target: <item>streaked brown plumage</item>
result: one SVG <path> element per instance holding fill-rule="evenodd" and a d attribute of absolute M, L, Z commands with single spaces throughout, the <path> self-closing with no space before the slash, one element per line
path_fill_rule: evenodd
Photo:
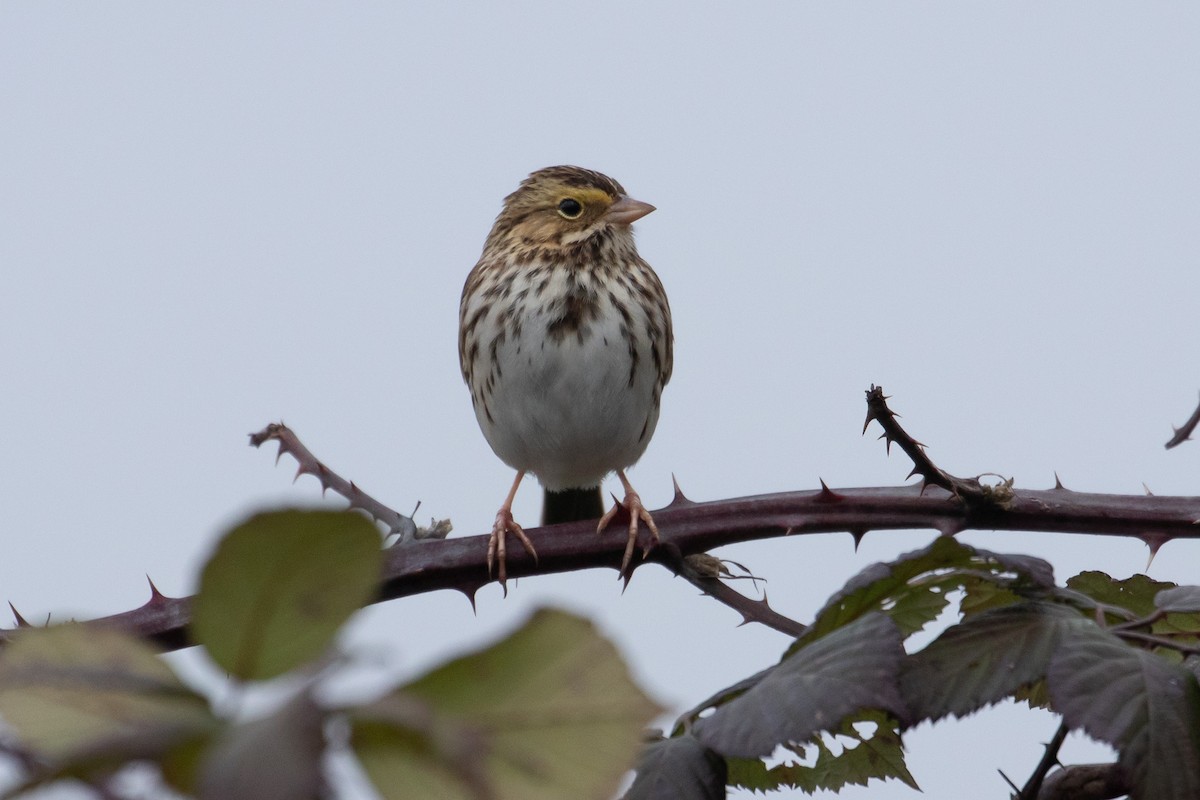
<path fill-rule="evenodd" d="M 642 521 L 657 542 L 657 527 L 624 473 L 645 451 L 657 423 L 662 389 L 671 377 L 672 332 L 670 311 L 662 285 L 650 266 L 638 256 L 629 224 L 654 210 L 653 206 L 628 198 L 619 183 L 595 171 L 560 165 L 533 172 L 507 199 L 486 241 L 481 258 L 466 279 L 460 307 L 459 359 L 482 431 L 495 453 L 518 474 L 496 518 L 488 551 L 489 573 L 495 559 L 501 584 L 505 579 L 505 535 L 512 532 L 536 559 L 535 551 L 511 513 L 511 505 L 524 473 L 534 473 L 547 491 L 544 523 L 567 521 L 601 508 L 598 486 L 605 476 L 615 471 L 625 488 L 624 504 L 630 518 L 628 541 L 621 569 L 626 575 Z M 601 518 L 598 527 L 602 531 L 618 511 L 616 506 Z"/>

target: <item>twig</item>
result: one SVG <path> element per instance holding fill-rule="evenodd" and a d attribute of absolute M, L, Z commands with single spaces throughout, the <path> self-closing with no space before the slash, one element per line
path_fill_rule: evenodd
<path fill-rule="evenodd" d="M 1173 428 L 1174 434 L 1165 444 L 1165 449 L 1170 449 L 1190 439 L 1192 434 L 1200 423 L 1200 403 L 1197 407 L 1187 421 L 1180 428 Z"/>
<path fill-rule="evenodd" d="M 1058 728 L 1050 742 L 1046 744 L 1044 754 L 1026 784 L 1020 791 L 1015 800 L 1034 800 L 1038 797 L 1047 774 L 1055 766 L 1059 764 L 1058 753 L 1069 731 L 1064 721 Z"/>
<path fill-rule="evenodd" d="M 666 542 L 659 561 L 706 594 L 736 611 L 742 616 L 743 623 L 757 622 L 793 637 L 798 637 L 806 630 L 806 626 L 773 610 L 769 605 L 765 593 L 762 600 L 754 600 L 734 590 L 719 578 L 724 568 L 719 560 L 707 554 L 697 554 L 684 558 L 678 549 Z"/>
<path fill-rule="evenodd" d="M 1122 631 L 1136 630 L 1137 628 L 1148 627 L 1165 618 L 1168 612 L 1159 609 L 1145 617 L 1130 620 L 1126 622 L 1111 626 L 1108 628 L 1110 632 L 1118 633 Z"/>
<path fill-rule="evenodd" d="M 436 521 L 428 528 L 418 528 L 411 518 L 395 511 L 361 490 L 351 481 L 347 481 L 318 460 L 298 438 L 292 430 L 282 423 L 271 423 L 261 431 L 249 435 L 251 445 L 257 448 L 267 441 L 276 441 L 280 444 L 275 463 L 286 453 L 294 457 L 298 463 L 296 478 L 308 473 L 318 479 L 323 491 L 332 491 L 347 499 L 351 507 L 362 510 L 387 527 L 389 535 L 397 535 L 401 543 L 419 539 L 444 538 L 452 530 L 448 520 Z"/>
<path fill-rule="evenodd" d="M 893 443 L 899 446 L 914 464 L 909 476 L 919 475 L 923 481 L 923 486 L 936 486 L 944 489 L 970 503 L 1002 503 L 1007 501 L 1011 492 L 1011 481 L 1002 480 L 999 486 L 986 486 L 977 478 L 961 478 L 951 475 L 935 465 L 925 451 L 925 445 L 908 434 L 897 420 L 897 414 L 889 408 L 882 387 L 872 385 L 866 393 L 868 410 L 863 429 L 864 434 L 871 422 L 875 420 L 885 431 L 880 438 L 885 439 L 888 452 Z"/>
<path fill-rule="evenodd" d="M 1169 638 L 1130 630 L 1122 630 L 1110 628 L 1110 631 L 1120 638 L 1141 642 L 1155 646 L 1173 650 L 1185 655 L 1200 655 L 1200 647 L 1178 643 Z"/>

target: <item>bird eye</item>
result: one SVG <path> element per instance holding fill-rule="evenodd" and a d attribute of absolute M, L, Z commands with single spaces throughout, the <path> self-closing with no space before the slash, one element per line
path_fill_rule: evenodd
<path fill-rule="evenodd" d="M 571 220 L 579 218 L 583 211 L 583 207 L 580 202 L 572 198 L 565 198 L 559 202 L 557 207 L 560 215 L 565 218 Z"/>

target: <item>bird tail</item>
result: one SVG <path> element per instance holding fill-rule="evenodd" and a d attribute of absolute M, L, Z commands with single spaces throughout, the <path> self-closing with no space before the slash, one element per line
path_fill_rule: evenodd
<path fill-rule="evenodd" d="M 603 504 L 600 486 L 582 489 L 570 489 L 562 491 L 545 491 L 541 524 L 548 525 L 590 519 L 599 519 L 603 513 Z"/>

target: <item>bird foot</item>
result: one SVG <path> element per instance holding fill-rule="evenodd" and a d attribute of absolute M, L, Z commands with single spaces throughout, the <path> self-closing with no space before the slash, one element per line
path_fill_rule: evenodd
<path fill-rule="evenodd" d="M 522 544 L 527 553 L 537 562 L 538 558 L 536 551 L 520 525 L 516 522 L 512 515 L 511 508 L 504 506 L 498 511 L 488 543 L 487 560 L 489 578 L 492 574 L 493 564 L 497 565 L 497 577 L 506 597 L 507 592 L 506 579 L 506 536 L 510 533 L 516 537 Z"/>
<path fill-rule="evenodd" d="M 638 494 L 630 488 L 627 489 L 624 501 L 616 503 L 599 521 L 597 531 L 602 532 L 622 508 L 629 516 L 628 539 L 621 566 L 619 576 L 628 578 L 633 553 L 637 542 L 639 530 L 639 522 L 644 522 L 650 533 L 650 542 L 643 547 L 643 559 L 659 542 L 659 533 L 653 518 L 643 504 Z"/>

